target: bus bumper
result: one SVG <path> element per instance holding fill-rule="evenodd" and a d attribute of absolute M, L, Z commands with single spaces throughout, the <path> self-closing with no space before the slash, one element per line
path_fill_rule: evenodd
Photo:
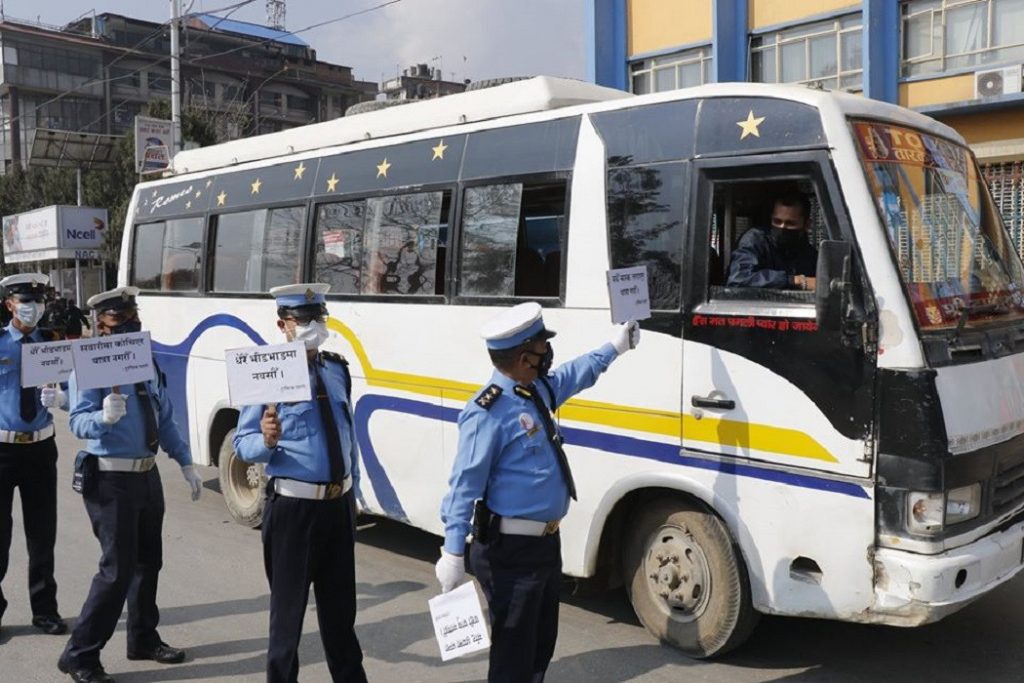
<path fill-rule="evenodd" d="M 914 626 L 936 621 L 960 609 L 1016 575 L 1024 566 L 1024 521 L 1003 531 L 989 535 L 971 544 L 936 555 L 923 555 L 887 548 L 877 548 L 875 555 L 875 602 L 868 621 L 905 626 Z"/>

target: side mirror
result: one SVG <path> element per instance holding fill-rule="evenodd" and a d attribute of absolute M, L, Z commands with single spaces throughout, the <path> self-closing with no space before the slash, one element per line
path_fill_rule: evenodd
<path fill-rule="evenodd" d="M 827 240 L 820 243 L 816 271 L 816 282 L 815 297 L 817 322 L 820 329 L 836 331 L 842 329 L 845 315 L 849 307 L 852 285 L 852 247 L 848 242 Z"/>

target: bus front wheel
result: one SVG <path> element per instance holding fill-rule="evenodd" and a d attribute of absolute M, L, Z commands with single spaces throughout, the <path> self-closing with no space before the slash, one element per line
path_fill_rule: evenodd
<path fill-rule="evenodd" d="M 226 506 L 232 518 L 240 524 L 253 528 L 258 527 L 262 521 L 264 502 L 264 491 L 267 481 L 263 465 L 247 463 L 236 454 L 232 445 L 236 429 L 231 429 L 225 436 L 221 444 L 218 461 L 220 485 Z"/>
<path fill-rule="evenodd" d="M 663 642 L 677 647 L 691 657 L 707 658 L 723 654 L 741 644 L 750 634 L 757 622 L 757 614 L 752 607 L 748 580 L 740 554 L 727 529 L 720 519 L 709 511 L 695 509 L 676 499 L 658 499 L 641 508 L 627 527 L 629 536 L 623 545 L 623 573 L 631 602 L 639 619 L 649 631 Z"/>

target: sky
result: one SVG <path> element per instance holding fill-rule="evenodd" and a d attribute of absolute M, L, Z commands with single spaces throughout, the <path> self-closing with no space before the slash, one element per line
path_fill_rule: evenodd
<path fill-rule="evenodd" d="M 377 82 L 394 76 L 397 71 L 420 62 L 442 68 L 446 80 L 481 79 L 508 76 L 550 75 L 585 78 L 585 54 L 584 0 L 401 0 L 395 5 L 297 34 L 317 51 L 320 60 L 353 67 L 357 79 Z M 169 19 L 170 3 L 165 0 L 0 0 L 5 16 L 61 26 L 85 14 L 108 12 L 159 22 Z M 287 0 L 285 29 L 292 31 L 380 4 L 386 0 Z M 256 0 L 234 12 L 230 18 L 266 24 L 265 0 Z M 184 11 L 207 12 L 234 4 L 240 0 L 181 0 Z"/>

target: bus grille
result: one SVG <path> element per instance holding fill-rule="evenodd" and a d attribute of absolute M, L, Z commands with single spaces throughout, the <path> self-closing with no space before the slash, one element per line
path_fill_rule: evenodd
<path fill-rule="evenodd" d="M 1012 458 L 1005 458 L 997 464 L 997 472 L 994 480 L 993 495 L 993 512 L 997 515 L 1013 510 L 1024 501 L 1024 457 L 1017 455 Z"/>

